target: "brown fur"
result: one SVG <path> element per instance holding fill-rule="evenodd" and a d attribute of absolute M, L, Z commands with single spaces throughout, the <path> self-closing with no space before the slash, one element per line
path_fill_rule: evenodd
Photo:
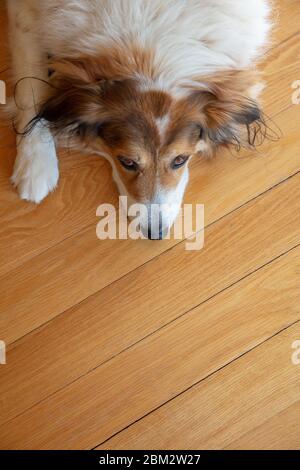
<path fill-rule="evenodd" d="M 160 175 L 161 184 L 168 188 L 176 187 L 183 170 L 174 171 L 171 167 L 172 160 L 178 155 L 193 155 L 200 138 L 205 142 L 206 154 L 210 156 L 219 145 L 239 144 L 255 145 L 256 134 L 251 137 L 251 127 L 261 122 L 261 115 L 257 103 L 250 98 L 249 91 L 258 78 L 248 71 L 233 71 L 205 78 L 201 76 L 195 86 L 186 91 L 186 96 L 178 99 L 163 91 L 142 91 L 138 80 L 135 75 L 136 70 L 154 78 L 156 71 L 152 68 L 151 51 L 143 52 L 136 49 L 131 57 L 125 58 L 117 49 L 107 51 L 97 58 L 83 57 L 77 60 L 66 60 L 50 64 L 54 71 L 52 82 L 52 95 L 41 107 L 40 112 L 35 121 L 43 118 L 48 121 L 51 129 L 57 133 L 68 131 L 75 138 L 93 150 L 110 154 L 118 167 L 122 179 L 129 193 L 137 200 L 151 199 L 157 175 Z M 138 163 L 140 170 L 136 173 L 128 172 L 119 164 L 118 156 L 124 156 Z M 168 116 L 169 124 L 164 133 L 160 133 L 156 120 Z"/>

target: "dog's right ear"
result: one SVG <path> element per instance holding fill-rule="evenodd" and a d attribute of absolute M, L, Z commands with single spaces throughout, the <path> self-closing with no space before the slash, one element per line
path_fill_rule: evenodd
<path fill-rule="evenodd" d="M 65 60 L 51 63 L 50 66 L 52 73 L 50 85 L 51 89 L 50 97 L 44 102 L 39 105 L 40 107 L 38 114 L 29 126 L 33 126 L 39 121 L 45 120 L 54 134 L 58 134 L 62 132 L 72 134 L 79 136 L 89 130 L 98 133 L 101 128 L 101 125 L 109 119 L 109 115 L 107 109 L 103 104 L 103 96 L 114 85 L 116 81 L 102 76 L 97 63 L 87 59 L 80 60 Z"/>

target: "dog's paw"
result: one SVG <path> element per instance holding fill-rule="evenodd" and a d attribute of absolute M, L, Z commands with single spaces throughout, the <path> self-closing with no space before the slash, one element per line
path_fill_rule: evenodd
<path fill-rule="evenodd" d="M 39 203 L 52 191 L 54 190 L 57 184 L 59 175 L 55 146 L 52 136 L 49 134 L 45 141 L 45 135 L 36 134 L 25 136 L 20 142 L 18 148 L 17 156 L 11 181 L 17 188 L 21 199 L 34 202 Z"/>

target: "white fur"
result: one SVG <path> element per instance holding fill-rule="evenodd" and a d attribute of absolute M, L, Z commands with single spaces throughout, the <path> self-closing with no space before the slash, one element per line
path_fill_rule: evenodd
<path fill-rule="evenodd" d="M 189 170 L 187 164 L 181 178 L 176 188 L 171 190 L 167 191 L 159 185 L 159 180 L 158 182 L 157 191 L 155 196 L 153 200 L 150 204 L 158 204 L 160 208 L 160 212 L 162 217 L 162 228 L 165 235 L 168 230 L 173 224 L 180 210 L 183 198 L 189 179 Z"/>
<path fill-rule="evenodd" d="M 156 124 L 158 132 L 162 140 L 163 141 L 164 141 L 164 137 L 170 123 L 170 116 L 167 114 L 161 118 L 159 118 L 156 120 Z"/>
<path fill-rule="evenodd" d="M 56 187 L 59 175 L 55 147 L 53 139 L 47 127 L 42 127 L 38 124 L 29 135 L 19 139 L 17 157 L 15 163 L 13 175 L 11 179 L 13 184 L 17 187 L 21 198 L 32 202 L 39 203 Z"/>
<path fill-rule="evenodd" d="M 197 151 L 195 152 L 204 152 L 208 150 L 209 148 L 208 144 L 204 141 L 206 140 L 201 139 L 198 143 L 195 150 Z"/>
<path fill-rule="evenodd" d="M 181 208 L 182 201 L 189 178 L 189 171 L 187 164 L 177 187 L 170 190 L 167 190 L 160 185 L 159 175 L 157 178 L 156 186 L 154 196 L 150 201 L 146 201 L 145 204 L 147 210 L 146 215 L 142 213 L 140 219 L 142 233 L 147 237 L 148 230 L 153 224 L 151 216 L 153 207 L 156 206 L 161 219 L 161 229 L 164 236 L 168 233 L 168 231 L 173 224 Z M 158 239 L 158 234 L 154 232 L 159 229 L 155 226 L 153 235 Z"/>
<path fill-rule="evenodd" d="M 16 121 L 17 130 L 20 134 L 17 139 L 17 155 L 11 181 L 18 189 L 19 194 L 22 199 L 38 203 L 56 187 L 58 179 L 58 166 L 54 141 L 46 123 L 41 123 L 35 127 L 31 133 L 22 135 L 30 121 L 36 116 L 38 105 L 47 95 L 48 87 L 41 81 L 23 77 L 37 77 L 43 80 L 47 79 L 47 69 L 44 63 L 44 57 L 45 51 L 40 46 L 40 42 L 36 35 L 34 15 L 29 7 L 30 1 L 22 3 L 18 0 L 9 0 L 8 5 L 13 61 L 16 81 L 19 81 L 16 91 L 17 112 Z M 26 8 L 20 7 L 25 4 Z"/>
<path fill-rule="evenodd" d="M 43 39 L 45 49 L 57 56 L 77 56 L 82 53 L 95 54 L 106 46 L 115 45 L 122 48 L 125 54 L 130 56 L 132 43 L 138 44 L 142 48 L 150 48 L 155 50 L 155 67 L 158 72 L 155 85 L 159 87 L 178 88 L 188 80 L 229 68 L 244 68 L 257 59 L 265 45 L 270 25 L 269 18 L 269 0 L 102 0 L 49 0 L 45 3 L 38 0 L 26 0 L 39 6 L 41 22 L 38 26 L 39 37 Z"/>

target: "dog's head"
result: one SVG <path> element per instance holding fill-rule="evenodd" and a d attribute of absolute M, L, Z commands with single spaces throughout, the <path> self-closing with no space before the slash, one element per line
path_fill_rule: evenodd
<path fill-rule="evenodd" d="M 166 234 L 177 216 L 188 180 L 188 167 L 191 157 L 198 153 L 212 155 L 218 146 L 233 144 L 254 146 L 260 135 L 261 112 L 250 91 L 253 84 L 253 75 L 244 71 L 235 71 L 193 81 L 179 93 L 173 94 L 167 90 L 161 91 L 151 88 L 145 79 L 118 69 L 118 60 L 112 68 L 112 62 L 102 57 L 102 61 L 87 59 L 62 61 L 54 65 L 53 94 L 41 107 L 40 112 L 36 119 L 45 119 L 55 133 L 67 133 L 81 145 L 108 158 L 113 166 L 114 176 L 121 194 L 129 196 L 129 203 L 137 202 L 145 204 L 149 210 L 148 216 L 142 223 L 142 231 L 148 237 L 151 230 L 151 204 L 159 204 L 161 208 L 160 229 L 158 234 L 154 234 L 154 238 L 161 238 Z M 146 70 L 145 75 L 153 75 L 154 71 Z M 140 66 L 146 68 L 147 60 Z"/>

